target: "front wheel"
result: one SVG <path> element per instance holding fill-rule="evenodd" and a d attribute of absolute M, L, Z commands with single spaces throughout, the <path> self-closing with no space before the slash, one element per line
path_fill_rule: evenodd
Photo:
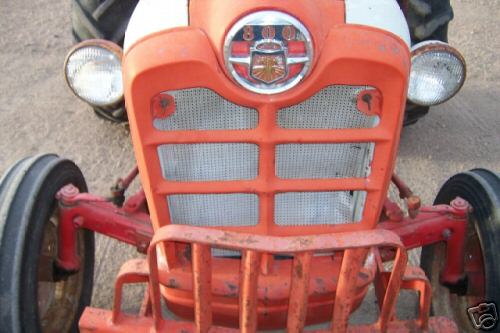
<path fill-rule="evenodd" d="M 435 315 L 445 316 L 455 320 L 462 332 L 477 332 L 477 328 L 492 329 L 496 323 L 492 320 L 481 322 L 480 317 L 483 313 L 475 313 L 473 308 L 469 314 L 468 309 L 484 304 L 480 311 L 488 311 L 489 306 L 493 303 L 500 306 L 500 251 L 500 179 L 497 174 L 483 169 L 475 169 L 468 172 L 461 173 L 452 177 L 443 185 L 436 198 L 434 204 L 448 204 L 458 196 L 468 201 L 472 209 L 469 219 L 466 236 L 464 243 L 464 262 L 466 277 L 466 287 L 459 293 L 453 293 L 439 282 L 440 273 L 446 260 L 446 245 L 441 243 L 423 247 L 421 255 L 421 266 L 426 273 L 432 285 L 433 297 L 432 310 Z M 499 316 L 495 313 L 497 322 Z"/>
<path fill-rule="evenodd" d="M 84 308 L 90 304 L 93 280 L 94 250 L 94 233 L 86 230 L 79 230 L 76 245 L 80 260 L 80 269 L 76 272 L 66 272 L 59 269 L 55 263 L 58 257 L 58 244 L 59 240 L 58 227 L 59 220 L 58 203 L 55 197 L 60 188 L 71 183 L 84 193 L 87 189 L 82 173 L 73 162 L 51 155 L 42 155 L 21 160 L 8 170 L 0 181 L 0 297 L 1 301 L 0 314 L 2 321 L 1 332 L 77 332 L 79 318 Z"/>

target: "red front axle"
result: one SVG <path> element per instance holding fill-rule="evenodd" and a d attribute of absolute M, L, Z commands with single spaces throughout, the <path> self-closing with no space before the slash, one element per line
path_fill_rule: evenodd
<path fill-rule="evenodd" d="M 78 270 L 79 260 L 76 251 L 76 232 L 78 228 L 88 229 L 132 245 L 136 246 L 139 252 L 145 253 L 154 233 L 146 206 L 144 194 L 142 190 L 129 198 L 121 208 L 117 206 L 105 198 L 84 193 L 79 193 L 75 186 L 69 185 L 61 189 L 58 195 L 60 206 L 60 238 L 58 266 L 63 269 L 70 271 Z M 421 208 L 414 218 L 404 217 L 395 222 L 389 220 L 379 223 L 378 228 L 392 231 L 400 237 L 407 250 L 441 242 L 447 242 L 447 262 L 441 276 L 441 281 L 446 284 L 452 285 L 464 278 L 463 259 L 463 244 L 467 223 L 468 203 L 458 197 L 449 205 L 441 205 Z M 382 259 L 387 260 L 392 259 L 391 252 L 383 252 Z"/>
<path fill-rule="evenodd" d="M 383 271 L 382 261 L 400 260 L 403 251 L 440 242 L 447 242 L 447 260 L 441 275 L 441 282 L 450 285 L 458 284 L 464 277 L 463 244 L 467 223 L 468 203 L 458 197 L 451 204 L 420 208 L 419 200 L 412 196 L 411 190 L 401 192 L 412 205 L 412 214 L 407 218 L 393 202 L 386 201 L 383 219 L 372 233 L 399 238 L 401 248 L 385 247 L 383 238 L 371 250 L 377 263 L 377 273 L 367 280 L 374 281 L 380 305 L 389 306 L 395 301 L 399 288 L 391 287 L 391 277 L 401 280 L 401 288 L 419 290 L 421 294 L 420 319 L 410 325 L 423 328 L 436 325 L 435 319 L 428 320 L 428 312 L 430 301 L 430 286 L 422 271 L 416 268 L 408 267 L 402 278 Z M 88 229 L 136 246 L 139 252 L 153 251 L 156 247 L 149 244 L 155 239 L 157 244 L 168 229 L 173 241 L 178 238 L 182 239 L 186 227 L 180 227 L 177 234 L 175 227 L 153 231 L 143 190 L 137 193 L 124 202 L 123 206 L 110 199 L 79 192 L 73 185 L 67 185 L 59 191 L 60 223 L 59 228 L 60 236 L 58 265 L 65 270 L 74 271 L 79 269 L 79 259 L 76 249 L 76 233 L 79 228 Z M 99 329 L 109 324 L 110 331 L 127 327 L 117 325 L 118 317 L 124 319 L 119 307 L 121 287 L 123 283 L 148 283 L 151 298 L 141 320 L 131 323 L 132 327 L 138 324 L 142 328 L 163 326 L 162 321 L 158 317 L 159 278 L 155 254 L 148 253 L 149 265 L 144 261 L 118 276 L 114 310 L 112 314 L 89 308 L 81 321 L 82 329 L 93 327 L 87 319 L 107 318 L 111 321 Z M 209 234 L 219 232 L 213 229 L 193 228 L 189 232 L 190 237 L 201 236 L 196 239 L 183 239 L 191 244 L 193 283 L 209 277 L 206 271 L 211 264 L 209 247 L 198 245 Z M 267 257 L 265 253 L 258 254 L 247 247 L 258 246 L 252 243 L 242 246 L 246 249 L 241 251 L 248 254 L 241 261 L 249 265 L 247 282 L 244 273 L 238 293 L 248 296 L 248 302 L 257 301 L 257 280 L 252 280 L 252 272 L 259 271 L 259 262 Z M 350 265 L 360 264 L 368 249 L 359 249 L 362 253 L 350 259 L 349 254 L 358 253 L 349 248 L 363 243 L 361 232 L 350 233 L 307 237 L 312 241 L 316 242 L 326 237 L 330 240 L 317 248 L 335 248 L 331 242 L 338 237 L 350 237 L 349 244 L 345 245 L 343 261 Z M 310 285 L 306 280 L 315 280 L 308 268 L 308 272 L 287 297 L 306 302 L 297 308 L 290 307 L 295 313 L 288 319 L 298 321 L 286 324 L 302 328 L 306 321 L 307 287 L 315 289 L 314 282 Z M 350 312 L 358 306 L 366 291 L 365 285 L 355 284 L 343 287 L 342 283 L 353 279 L 339 277 L 334 299 L 351 299 Z M 207 315 L 203 305 L 210 293 L 196 289 L 194 284 L 191 289 L 196 299 L 194 312 L 196 325 L 192 327 L 212 325 L 212 314 Z M 290 239 L 282 239 L 283 248 L 294 249 L 289 253 L 295 253 L 294 265 L 319 260 L 308 252 L 301 253 L 302 249 L 283 245 Z M 277 243 L 280 237 L 251 236 L 254 240 L 262 239 L 259 249 L 272 254 L 277 251 L 269 242 Z M 387 325 L 408 325 L 390 320 L 392 310 L 382 314 L 378 324 L 372 328 L 381 329 Z M 335 305 L 334 318 L 346 318 L 340 307 Z M 256 302 L 247 309 L 239 309 L 249 315 L 259 307 Z M 324 305 L 313 323 L 324 319 Z M 340 332 L 348 323 L 336 320 Z M 214 275 L 211 283 L 215 289 L 219 278 Z M 247 322 L 240 322 L 240 326 L 255 322 L 256 318 Z M 217 238 L 225 242 L 229 233 Z M 152 306 L 154 311 L 158 315 L 151 317 Z M 406 263 L 398 270 L 405 271 Z M 316 306 L 312 300 L 308 307 Z M 261 283 L 267 281 L 263 275 Z M 235 237 L 239 237 L 237 233 L 231 233 Z M 392 296 L 387 297 L 389 289 Z M 214 307 L 216 303 L 206 306 Z"/>

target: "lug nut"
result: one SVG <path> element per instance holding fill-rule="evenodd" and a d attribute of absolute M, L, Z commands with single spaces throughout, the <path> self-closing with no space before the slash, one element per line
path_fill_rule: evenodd
<path fill-rule="evenodd" d="M 80 193 L 79 189 L 73 185 L 72 184 L 68 184 L 59 190 L 59 191 L 56 195 L 56 199 L 61 200 L 61 202 L 65 205 L 70 205 L 74 203 L 74 201 Z"/>
<path fill-rule="evenodd" d="M 444 231 L 443 229 L 442 235 L 445 240 L 448 240 L 451 236 L 452 235 L 452 231 L 449 229 L 445 229 Z"/>
<path fill-rule="evenodd" d="M 462 217 L 466 217 L 467 213 L 469 212 L 471 207 L 467 201 L 459 197 L 458 197 L 451 201 L 451 207 L 455 209 L 457 217 L 461 218 Z"/>

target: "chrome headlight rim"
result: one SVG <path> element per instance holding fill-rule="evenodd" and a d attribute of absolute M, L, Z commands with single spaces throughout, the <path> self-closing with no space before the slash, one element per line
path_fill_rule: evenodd
<path fill-rule="evenodd" d="M 439 105 L 444 103 L 453 98 L 462 88 L 465 83 L 467 76 L 467 65 L 464 57 L 457 49 L 453 47 L 449 44 L 445 42 L 437 40 L 432 40 L 428 41 L 424 41 L 416 44 L 411 48 L 411 60 L 412 64 L 418 57 L 431 52 L 438 53 L 446 53 L 456 58 L 462 66 L 462 76 L 461 80 L 449 96 L 437 102 L 432 103 L 432 102 L 427 103 L 420 101 L 415 100 L 411 98 L 410 94 L 407 95 L 409 101 L 416 105 L 428 107 Z M 411 76 L 411 69 L 410 74 Z"/>
<path fill-rule="evenodd" d="M 314 45 L 312 37 L 305 25 L 292 15 L 282 11 L 267 9 L 269 10 L 260 10 L 246 15 L 237 19 L 227 33 L 224 39 L 223 49 L 224 55 L 225 66 L 230 78 L 236 82 L 242 87 L 251 92 L 263 95 L 272 95 L 281 93 L 289 90 L 294 87 L 310 74 L 314 57 Z M 305 63 L 304 67 L 298 75 L 285 84 L 278 87 L 270 88 L 262 88 L 263 85 L 258 86 L 250 84 L 239 75 L 230 60 L 231 54 L 231 48 L 232 42 L 238 32 L 250 23 L 257 25 L 266 26 L 264 25 L 290 24 L 297 28 L 304 37 L 306 51 L 309 61 Z"/>
<path fill-rule="evenodd" d="M 110 41 L 101 39 L 89 39 L 81 42 L 73 46 L 67 54 L 64 63 L 63 68 L 64 74 L 64 78 L 67 85 L 75 96 L 86 103 L 95 108 L 113 108 L 123 103 L 124 97 L 124 93 L 122 90 L 122 94 L 116 98 L 109 101 L 105 103 L 94 103 L 80 96 L 74 89 L 68 76 L 68 64 L 73 54 L 78 51 L 84 48 L 91 47 L 101 48 L 102 49 L 109 52 L 115 56 L 120 64 L 121 64 L 123 56 L 123 52 L 122 48 L 118 45 Z"/>

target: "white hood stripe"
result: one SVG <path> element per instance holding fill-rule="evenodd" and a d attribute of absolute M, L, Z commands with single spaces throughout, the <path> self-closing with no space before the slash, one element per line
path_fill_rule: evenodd
<path fill-rule="evenodd" d="M 407 44 L 410 49 L 411 45 L 411 40 L 408 26 L 405 18 L 396 0 L 345 0 L 346 20 L 346 24 L 356 24 L 374 27 L 388 31 L 398 36 Z"/>
<path fill-rule="evenodd" d="M 188 4 L 188 0 L 140 0 L 132 15 L 125 35 L 124 50 L 126 52 L 128 48 L 138 40 L 150 34 L 167 29 L 177 27 L 187 26 L 189 21 Z M 400 37 L 411 48 L 411 43 L 410 34 L 406 20 L 396 0 L 345 0 L 346 20 L 346 24 L 356 24 L 370 26 L 388 31 Z"/>
<path fill-rule="evenodd" d="M 132 15 L 125 34 L 124 47 L 124 53 L 133 44 L 140 39 L 150 34 L 170 28 L 188 26 L 188 0 L 140 0 L 135 9 Z"/>

